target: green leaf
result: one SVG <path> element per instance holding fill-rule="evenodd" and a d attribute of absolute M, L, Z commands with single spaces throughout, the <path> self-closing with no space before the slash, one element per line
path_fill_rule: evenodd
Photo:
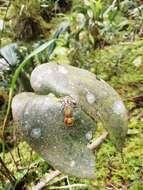
<path fill-rule="evenodd" d="M 12 80 L 9 92 L 9 97 L 7 110 L 5 118 L 3 124 L 3 131 L 4 131 L 8 118 L 10 112 L 11 104 L 12 99 L 15 86 L 17 79 L 18 79 L 21 72 L 25 67 L 26 66 L 27 66 L 30 62 L 31 64 L 30 59 L 38 54 L 47 48 L 52 44 L 55 43 L 55 39 L 53 39 L 45 43 L 36 49 L 24 59 L 24 60 L 19 66 L 16 70 L 12 79 Z"/>
<path fill-rule="evenodd" d="M 12 44 L 7 45 L 4 47 L 0 49 L 0 56 L 3 57 L 6 62 L 5 64 L 3 61 L 4 65 L 7 63 L 7 65 L 11 66 L 16 64 L 16 61 L 17 63 L 19 57 L 18 54 L 18 47 L 16 43 L 12 43 Z"/>

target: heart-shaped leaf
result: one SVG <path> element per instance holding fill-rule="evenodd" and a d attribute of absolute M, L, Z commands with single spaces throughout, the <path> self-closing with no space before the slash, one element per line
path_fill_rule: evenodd
<path fill-rule="evenodd" d="M 93 74 L 85 70 L 76 68 L 71 66 L 53 63 L 46 63 L 48 64 L 43 64 L 35 68 L 31 76 L 31 85 L 36 93 L 22 93 L 14 97 L 12 104 L 13 116 L 15 120 L 19 122 L 25 138 L 34 150 L 38 152 L 51 164 L 58 169 L 74 176 L 85 178 L 93 178 L 94 176 L 95 163 L 94 156 L 91 151 L 86 147 L 96 129 L 95 120 L 100 119 L 103 123 L 105 128 L 109 133 L 111 139 L 118 150 L 122 150 L 124 144 L 127 131 L 127 117 L 124 105 L 116 91 L 104 81 L 99 79 Z"/>

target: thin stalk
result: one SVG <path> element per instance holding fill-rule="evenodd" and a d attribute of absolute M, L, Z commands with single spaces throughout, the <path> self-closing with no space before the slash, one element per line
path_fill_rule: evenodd
<path fill-rule="evenodd" d="M 8 105 L 6 113 L 3 124 L 2 128 L 2 132 L 4 135 L 4 130 L 7 124 L 9 115 L 10 113 L 12 99 L 14 92 L 15 87 L 17 79 L 18 79 L 21 72 L 25 67 L 26 66 L 31 63 L 30 61 L 32 57 L 33 57 L 41 52 L 47 48 L 53 43 L 55 42 L 55 39 L 52 40 L 42 45 L 31 53 L 32 54 L 29 54 L 19 66 L 16 70 L 12 79 L 12 81 L 10 87 L 9 94 Z"/>
<path fill-rule="evenodd" d="M 16 182 L 16 179 L 12 174 L 8 168 L 7 168 L 5 164 L 1 158 L 0 156 L 1 171 L 2 174 L 5 175 L 5 176 L 11 183 L 13 186 Z"/>
<path fill-rule="evenodd" d="M 58 189 L 66 189 L 78 187 L 84 189 L 88 187 L 89 187 L 89 185 L 83 184 L 73 184 L 71 185 L 63 186 L 59 187 L 59 186 L 52 187 L 48 187 L 49 190 Z"/>

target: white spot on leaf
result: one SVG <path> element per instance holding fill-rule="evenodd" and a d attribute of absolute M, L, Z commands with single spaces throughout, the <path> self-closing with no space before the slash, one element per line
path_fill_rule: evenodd
<path fill-rule="evenodd" d="M 92 138 L 92 131 L 88 131 L 85 135 L 85 137 L 87 140 L 91 140 Z"/>
<path fill-rule="evenodd" d="M 29 114 L 29 112 L 27 110 L 24 114 L 24 116 L 28 116 Z"/>
<path fill-rule="evenodd" d="M 122 101 L 119 100 L 115 102 L 113 106 L 113 109 L 114 113 L 119 114 L 121 114 L 125 112 L 125 108 L 122 102 Z"/>
<path fill-rule="evenodd" d="M 86 95 L 87 102 L 90 104 L 93 104 L 95 102 L 95 98 L 94 94 L 88 92 Z"/>
<path fill-rule="evenodd" d="M 40 123 L 40 120 L 38 118 L 37 123 Z"/>
<path fill-rule="evenodd" d="M 63 74 L 67 74 L 68 72 L 66 68 L 62 66 L 59 66 L 59 72 Z"/>
<path fill-rule="evenodd" d="M 41 135 L 41 129 L 39 128 L 35 128 L 33 129 L 32 129 L 31 133 L 31 137 L 33 138 L 37 138 L 36 139 L 40 137 Z"/>
<path fill-rule="evenodd" d="M 29 121 L 25 121 L 24 124 L 24 128 L 27 130 L 31 127 L 29 123 L 27 122 Z"/>
<path fill-rule="evenodd" d="M 75 165 L 75 161 L 73 159 L 70 164 L 71 167 L 74 167 Z"/>

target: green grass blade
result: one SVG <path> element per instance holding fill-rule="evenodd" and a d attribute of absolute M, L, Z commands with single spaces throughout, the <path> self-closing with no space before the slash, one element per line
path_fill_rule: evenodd
<path fill-rule="evenodd" d="M 29 54 L 19 66 L 16 70 L 13 77 L 12 78 L 11 86 L 10 87 L 9 94 L 8 105 L 6 113 L 3 124 L 3 133 L 6 126 L 8 118 L 10 111 L 12 99 L 15 85 L 18 78 L 21 72 L 24 68 L 26 66 L 30 63 L 30 59 L 41 52 L 47 48 L 52 44 L 55 43 L 55 39 L 51 40 L 45 43 L 39 47 Z"/>

